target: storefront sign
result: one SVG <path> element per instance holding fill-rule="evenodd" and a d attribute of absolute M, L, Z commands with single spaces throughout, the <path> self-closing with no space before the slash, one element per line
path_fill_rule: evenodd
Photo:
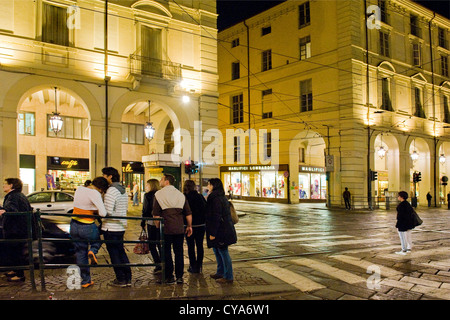
<path fill-rule="evenodd" d="M 47 169 L 50 170 L 61 170 L 82 171 L 89 171 L 89 159 L 71 158 L 51 157 L 47 157 Z"/>
<path fill-rule="evenodd" d="M 320 167 L 304 166 L 300 166 L 299 169 L 300 172 L 315 172 L 320 173 L 325 172 L 325 168 L 324 167 Z"/>
<path fill-rule="evenodd" d="M 243 171 L 288 171 L 288 166 L 286 165 L 280 165 L 276 166 L 272 165 L 247 165 L 243 166 L 224 166 L 219 169 L 223 172 L 230 172 L 234 171 L 238 172 Z"/>
<path fill-rule="evenodd" d="M 144 167 L 142 162 L 122 162 L 122 172 L 125 173 L 129 173 L 144 174 Z"/>

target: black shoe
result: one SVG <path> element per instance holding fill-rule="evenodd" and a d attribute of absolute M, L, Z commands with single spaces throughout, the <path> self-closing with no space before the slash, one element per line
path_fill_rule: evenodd
<path fill-rule="evenodd" d="M 210 277 L 214 279 L 219 279 L 224 277 L 221 275 L 215 274 L 211 274 Z"/>
<path fill-rule="evenodd" d="M 153 274 L 158 274 L 162 272 L 162 268 L 160 267 L 155 267 L 154 271 L 153 269 Z"/>
<path fill-rule="evenodd" d="M 107 284 L 109 285 L 117 287 L 119 287 L 123 288 L 127 286 L 127 282 L 125 281 L 120 281 L 116 279 Z M 130 285 L 131 287 L 131 282 Z"/>
<path fill-rule="evenodd" d="M 174 277 L 170 277 L 170 278 L 165 279 L 165 282 L 163 283 L 168 284 L 172 284 L 176 283 L 176 279 Z M 159 280 L 155 283 L 159 284 L 163 284 L 162 279 L 160 280 Z"/>
<path fill-rule="evenodd" d="M 177 284 L 183 284 L 184 283 L 183 278 L 177 278 L 176 281 Z"/>

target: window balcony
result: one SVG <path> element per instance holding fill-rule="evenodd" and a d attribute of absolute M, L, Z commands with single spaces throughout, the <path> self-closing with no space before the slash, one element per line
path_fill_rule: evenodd
<path fill-rule="evenodd" d="M 136 53 L 130 55 L 130 74 L 134 76 L 138 76 L 157 79 L 164 79 L 172 81 L 177 81 L 181 80 L 181 64 L 159 59 L 151 58 L 139 55 Z"/>

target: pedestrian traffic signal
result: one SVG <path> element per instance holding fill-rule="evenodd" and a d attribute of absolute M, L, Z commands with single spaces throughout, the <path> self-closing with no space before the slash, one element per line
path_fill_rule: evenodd
<path fill-rule="evenodd" d="M 377 171 L 371 171 L 370 169 L 370 180 L 373 181 L 377 180 L 378 175 Z"/>
<path fill-rule="evenodd" d="M 193 162 L 191 162 L 191 173 L 194 174 L 198 173 L 199 171 L 199 167 L 197 163 Z"/>
<path fill-rule="evenodd" d="M 187 174 L 191 174 L 191 162 L 188 160 L 186 160 L 185 165 L 185 173 Z"/>
<path fill-rule="evenodd" d="M 417 172 L 417 182 L 421 181 L 421 172 Z"/>

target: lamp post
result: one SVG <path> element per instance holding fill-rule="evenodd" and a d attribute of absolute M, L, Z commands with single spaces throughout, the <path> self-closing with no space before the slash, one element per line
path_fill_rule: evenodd
<path fill-rule="evenodd" d="M 57 87 L 55 87 L 55 110 L 49 120 L 50 128 L 55 134 L 56 135 L 61 131 L 63 123 L 63 119 L 62 118 L 59 114 L 57 110 Z"/>

